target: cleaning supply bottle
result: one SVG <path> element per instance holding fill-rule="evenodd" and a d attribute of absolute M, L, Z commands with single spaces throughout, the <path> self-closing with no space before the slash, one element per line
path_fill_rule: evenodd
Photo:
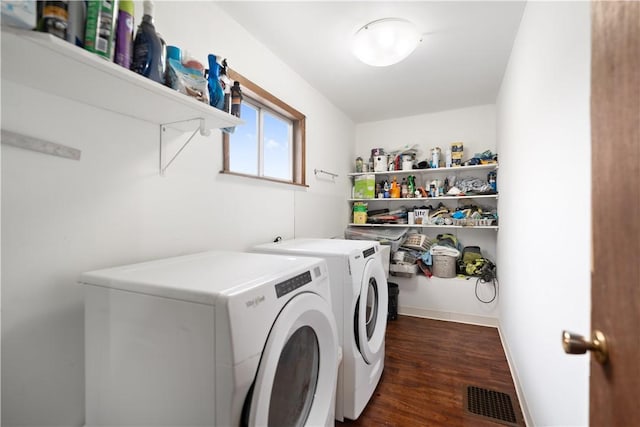
<path fill-rule="evenodd" d="M 86 23 L 86 15 L 87 13 L 85 1 L 70 1 L 68 5 L 68 24 L 66 32 L 66 37 L 67 41 L 82 48 L 84 47 Z"/>
<path fill-rule="evenodd" d="M 42 32 L 47 32 L 65 40 L 66 38 L 68 23 L 68 1 L 43 1 L 41 20 L 38 23 L 38 30 Z"/>
<path fill-rule="evenodd" d="M 207 76 L 209 87 L 209 95 L 210 105 L 221 110 L 224 110 L 224 93 L 220 83 L 220 65 L 218 64 L 216 55 L 208 54 L 208 60 L 209 68 Z"/>
<path fill-rule="evenodd" d="M 224 104 L 223 111 L 230 113 L 231 111 L 231 92 L 232 82 L 228 74 L 228 67 L 227 60 L 223 58 L 222 63 L 220 70 L 220 83 L 223 90 L 224 96 Z"/>
<path fill-rule="evenodd" d="M 240 118 L 241 112 L 242 91 L 241 90 L 239 81 L 235 81 L 231 89 L 231 114 L 239 118 Z"/>
<path fill-rule="evenodd" d="M 84 45 L 85 49 L 109 60 L 113 59 L 112 58 L 116 15 L 115 2 L 111 0 L 89 0 L 87 7 L 87 14 L 85 30 L 85 41 Z"/>
<path fill-rule="evenodd" d="M 164 67 L 162 47 L 162 43 L 156 31 L 153 21 L 154 3 L 150 0 L 145 0 L 143 4 L 144 15 L 137 31 L 134 42 L 131 70 L 164 85 Z"/>
<path fill-rule="evenodd" d="M 134 20 L 134 5 L 132 0 L 120 0 L 117 21 L 115 45 L 115 53 L 114 62 L 128 69 L 131 67 L 132 48 Z"/>

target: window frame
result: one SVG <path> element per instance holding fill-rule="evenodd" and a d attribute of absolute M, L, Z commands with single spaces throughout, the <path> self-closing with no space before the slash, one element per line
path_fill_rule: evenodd
<path fill-rule="evenodd" d="M 230 156 L 229 152 L 230 134 L 223 132 L 223 169 L 221 173 L 268 181 L 308 187 L 306 183 L 306 116 L 259 86 L 232 69 L 228 69 L 228 75 L 231 80 L 239 82 L 243 92 L 243 96 L 249 100 L 251 104 L 257 104 L 271 114 L 290 120 L 292 124 L 292 180 L 288 180 L 235 172 L 230 170 Z M 264 155 L 261 141 L 259 141 L 259 158 L 262 159 Z"/>

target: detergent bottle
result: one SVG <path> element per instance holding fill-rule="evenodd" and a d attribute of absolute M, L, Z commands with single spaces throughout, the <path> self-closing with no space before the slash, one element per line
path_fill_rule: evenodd
<path fill-rule="evenodd" d="M 144 15 L 136 33 L 133 48 L 133 58 L 131 66 L 131 70 L 162 84 L 165 82 L 165 71 L 163 44 L 155 29 L 153 21 L 154 3 L 150 0 L 145 0 L 143 4 Z"/>

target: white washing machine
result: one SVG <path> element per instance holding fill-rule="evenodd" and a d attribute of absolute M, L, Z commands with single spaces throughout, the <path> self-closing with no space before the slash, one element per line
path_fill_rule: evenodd
<path fill-rule="evenodd" d="M 208 252 L 84 273 L 80 279 L 85 291 L 86 426 L 333 426 L 336 378 L 339 361 L 339 347 L 336 326 L 331 309 L 328 269 L 324 259 L 225 252 Z"/>
<path fill-rule="evenodd" d="M 299 256 L 321 257 L 327 261 L 330 273 L 332 304 L 338 329 L 339 340 L 343 350 L 343 362 L 339 370 L 336 394 L 336 419 L 342 421 L 346 418 L 355 420 L 359 417 L 370 399 L 378 383 L 384 367 L 386 322 L 388 310 L 388 293 L 387 282 L 381 259 L 381 245 L 374 241 L 331 239 L 294 239 L 256 246 L 252 250 L 256 252 L 285 254 Z"/>

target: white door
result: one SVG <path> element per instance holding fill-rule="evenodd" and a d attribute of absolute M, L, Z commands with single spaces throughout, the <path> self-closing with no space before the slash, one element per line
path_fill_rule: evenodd
<path fill-rule="evenodd" d="M 388 308 L 388 291 L 386 277 L 382 266 L 378 258 L 373 258 L 366 261 L 360 288 L 360 295 L 355 314 L 355 333 L 358 347 L 365 361 L 369 364 L 376 363 L 384 349 L 384 341 Z"/>
<path fill-rule="evenodd" d="M 322 297 L 312 293 L 301 293 L 292 298 L 285 306 L 277 317 L 268 337 L 260 363 L 254 385 L 250 403 L 247 422 L 249 426 L 294 427 L 327 425 L 328 420 L 333 425 L 336 380 L 338 367 L 338 342 L 336 325 L 330 306 Z"/>

